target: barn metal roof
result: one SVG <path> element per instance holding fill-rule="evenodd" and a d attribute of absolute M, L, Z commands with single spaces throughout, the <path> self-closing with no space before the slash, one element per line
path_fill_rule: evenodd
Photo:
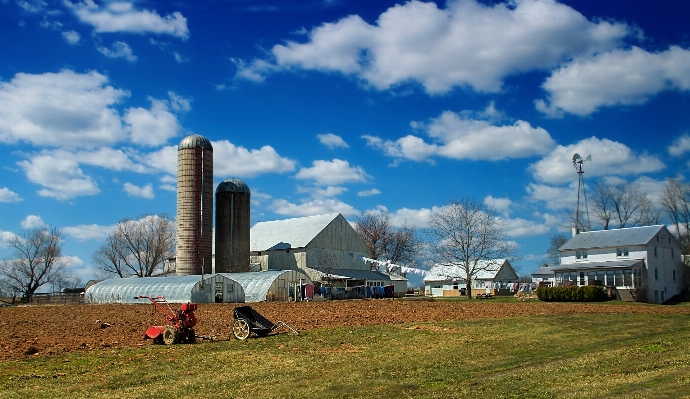
<path fill-rule="evenodd" d="M 251 241 L 250 248 L 251 251 L 264 251 L 272 249 L 304 248 L 340 214 L 325 214 L 327 215 L 312 216 L 306 217 L 256 223 L 250 230 Z"/>
<path fill-rule="evenodd" d="M 336 269 L 331 273 L 334 278 L 361 280 L 383 280 L 387 281 L 391 280 L 390 276 L 384 274 L 380 272 L 369 270 L 338 269 Z"/>
<path fill-rule="evenodd" d="M 583 232 L 573 237 L 560 247 L 558 251 L 569 250 L 599 248 L 611 248 L 624 246 L 647 245 L 656 235 L 665 230 L 666 236 L 670 236 L 670 234 L 663 225 L 656 225 L 654 226 L 649 226 L 587 232 Z"/>

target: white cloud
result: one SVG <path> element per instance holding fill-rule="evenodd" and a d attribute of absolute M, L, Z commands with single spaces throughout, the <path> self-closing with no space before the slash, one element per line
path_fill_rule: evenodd
<path fill-rule="evenodd" d="M 9 246 L 10 241 L 18 237 L 17 235 L 11 232 L 7 231 L 0 230 L 0 248 L 8 248 Z"/>
<path fill-rule="evenodd" d="M 94 71 L 82 75 L 69 70 L 64 70 L 58 73 L 31 74 L 19 73 L 9 82 L 0 82 L 0 142 L 11 143 L 23 141 L 38 145 L 47 145 L 65 147 L 89 147 L 113 144 L 126 138 L 127 134 L 122 125 L 118 112 L 112 107 L 124 97 L 129 96 L 129 92 L 107 86 L 107 77 Z"/>
<path fill-rule="evenodd" d="M 273 47 L 272 52 L 276 65 L 284 69 L 302 69 L 341 73 L 354 76 L 381 91 L 407 82 L 419 82 L 429 94 L 446 93 L 454 87 L 470 87 L 477 91 L 494 92 L 501 90 L 504 77 L 527 71 L 550 68 L 565 60 L 584 54 L 590 54 L 615 48 L 629 32 L 627 25 L 600 20 L 592 23 L 574 9 L 554 1 L 534 1 L 520 0 L 488 6 L 472 0 L 449 1 L 446 8 L 440 10 L 434 2 L 413 1 L 391 7 L 379 16 L 375 24 L 369 24 L 357 15 L 351 15 L 333 23 L 325 23 L 308 32 L 308 41 L 304 43 L 290 41 Z M 258 81 L 273 71 L 254 62 L 237 72 L 239 76 Z"/>
<path fill-rule="evenodd" d="M 291 216 L 311 216 L 332 213 L 340 213 L 346 216 L 358 214 L 358 211 L 350 205 L 336 199 L 317 199 L 299 204 L 293 204 L 284 199 L 273 200 L 271 207 L 274 213 Z"/>
<path fill-rule="evenodd" d="M 272 64 L 264 60 L 256 59 L 249 63 L 248 63 L 241 59 L 231 58 L 231 60 L 235 65 L 237 70 L 235 75 L 235 79 L 242 79 L 251 81 L 257 83 L 262 83 L 265 79 L 265 75 L 271 74 L 280 70 L 278 66 Z"/>
<path fill-rule="evenodd" d="M 526 189 L 531 201 L 544 202 L 547 209 L 554 210 L 570 210 L 575 209 L 575 205 L 577 196 L 577 178 L 569 187 L 558 187 L 541 184 L 530 183 Z"/>
<path fill-rule="evenodd" d="M 349 145 L 338 135 L 331 133 L 327 133 L 325 134 L 318 134 L 317 136 L 320 142 L 331 149 L 338 147 L 341 148 L 349 148 Z"/>
<path fill-rule="evenodd" d="M 430 208 L 423 208 L 417 209 L 401 208 L 391 214 L 391 224 L 396 227 L 401 227 L 405 224 L 419 228 L 423 228 L 428 226 L 428 222 L 431 214 L 439 209 L 438 207 L 434 207 Z"/>
<path fill-rule="evenodd" d="M 238 177 L 251 177 L 266 173 L 282 173 L 294 170 L 295 166 L 295 161 L 280 156 L 272 146 L 264 146 L 259 149 L 249 150 L 243 147 L 236 146 L 225 139 L 212 143 L 214 152 L 214 174 L 219 177 L 225 177 L 229 176 Z M 176 168 L 176 158 L 173 166 Z"/>
<path fill-rule="evenodd" d="M 331 161 L 321 160 L 316 160 L 312 162 L 313 167 L 307 168 L 301 168 L 295 177 L 298 179 L 304 179 L 313 180 L 318 184 L 327 185 L 340 184 L 354 182 L 363 182 L 367 181 L 369 177 L 362 167 L 351 167 L 348 161 L 337 159 Z"/>
<path fill-rule="evenodd" d="M 347 188 L 340 186 L 329 186 L 323 189 L 316 187 L 308 187 L 298 186 L 296 190 L 300 193 L 308 193 L 312 197 L 316 199 L 320 199 L 329 198 L 335 197 L 347 191 Z"/>
<path fill-rule="evenodd" d="M 150 183 L 142 187 L 137 186 L 126 181 L 123 186 L 123 190 L 130 196 L 143 198 L 148 199 L 154 199 L 155 197 L 153 190 L 152 184 Z"/>
<path fill-rule="evenodd" d="M 147 173 L 149 170 L 144 166 L 133 161 L 130 156 L 126 154 L 123 150 L 104 147 L 98 149 L 89 151 L 79 151 L 72 153 L 61 150 L 54 151 L 53 154 L 65 154 L 59 157 L 64 157 L 73 156 L 79 163 L 97 166 L 116 171 L 128 170 L 140 173 Z"/>
<path fill-rule="evenodd" d="M 177 180 L 177 159 L 178 145 L 171 145 L 169 146 L 165 146 L 156 151 L 149 152 L 143 156 L 143 161 L 146 165 L 164 172 L 172 176 L 172 180 L 176 182 Z M 218 173 L 217 169 L 214 166 L 214 173 Z M 216 144 L 213 144 L 215 154 Z M 218 157 L 214 157 L 214 163 L 217 158 Z"/>
<path fill-rule="evenodd" d="M 361 197 L 366 197 L 381 194 L 381 191 L 376 188 L 371 188 L 373 189 L 360 191 L 356 194 Z"/>
<path fill-rule="evenodd" d="M 191 99 L 175 93 L 175 92 L 170 91 L 167 93 L 170 98 L 170 105 L 172 109 L 176 112 L 186 112 L 191 110 Z"/>
<path fill-rule="evenodd" d="M 675 140 L 673 142 L 669 147 L 668 145 L 668 151 L 671 156 L 675 157 L 679 157 L 686 153 L 690 151 L 690 134 L 686 133 Z"/>
<path fill-rule="evenodd" d="M 181 127 L 175 115 L 169 111 L 167 103 L 161 100 L 151 99 L 152 105 L 150 109 L 138 108 L 129 108 L 123 118 L 130 128 L 132 141 L 137 144 L 152 146 L 157 146 L 165 143 L 171 138 L 177 136 L 181 129 Z"/>
<path fill-rule="evenodd" d="M 690 51 L 673 45 L 667 52 L 651 53 L 636 47 L 629 50 L 617 50 L 588 57 L 577 58 L 551 74 L 541 86 L 548 92 L 547 100 L 536 100 L 535 105 L 538 110 L 552 117 L 560 117 L 565 112 L 582 116 L 590 114 L 602 107 L 608 106 L 642 104 L 658 93 L 667 90 L 690 90 Z"/>
<path fill-rule="evenodd" d="M 498 212 L 502 213 L 507 217 L 510 212 L 510 208 L 513 203 L 509 198 L 495 198 L 489 194 L 488 196 L 484 198 L 484 203 L 489 206 L 493 208 Z"/>
<path fill-rule="evenodd" d="M 506 235 L 510 237 L 526 237 L 544 234 L 549 232 L 550 227 L 546 225 L 537 223 L 519 218 L 512 219 L 508 218 L 503 219 L 499 218 L 499 219 L 503 224 Z"/>
<path fill-rule="evenodd" d="M 22 228 L 26 229 L 30 229 L 47 227 L 47 224 L 43 221 L 41 217 L 36 215 L 28 215 L 21 223 Z"/>
<path fill-rule="evenodd" d="M 91 225 L 83 225 L 71 226 L 62 228 L 62 231 L 66 234 L 75 238 L 80 241 L 91 240 L 100 240 L 105 239 L 108 235 L 114 228 L 114 226 L 102 226 L 93 224 Z"/>
<path fill-rule="evenodd" d="M 423 129 L 435 142 L 429 144 L 417 136 L 409 135 L 394 141 L 381 139 L 374 136 L 361 136 L 366 140 L 368 145 L 380 149 L 389 157 L 410 159 L 418 162 L 423 161 L 434 155 L 454 159 L 491 160 L 499 160 L 509 158 L 519 158 L 545 154 L 554 147 L 555 143 L 547 131 L 542 128 L 534 128 L 526 121 L 518 121 L 511 125 L 494 125 L 488 121 L 469 118 L 470 112 L 464 111 L 459 114 L 450 111 L 446 111 L 436 118 L 432 118 L 430 123 L 412 122 L 411 126 L 416 129 Z"/>
<path fill-rule="evenodd" d="M 558 145 L 552 152 L 537 162 L 530 165 L 529 170 L 538 181 L 554 184 L 561 184 L 577 180 L 577 175 L 572 163 L 573 154 L 577 153 L 584 157 L 591 154 L 592 160 L 584 163 L 584 171 L 588 177 L 613 175 L 620 176 L 633 175 L 656 172 L 665 168 L 664 164 L 656 157 L 646 154 L 637 154 L 624 144 L 606 139 L 600 139 L 592 137 L 567 146 Z"/>
<path fill-rule="evenodd" d="M 66 4 L 72 8 L 77 16 L 82 22 L 92 25 L 96 32 L 123 32 L 143 34 L 148 33 L 171 35 L 186 40 L 189 36 L 186 18 L 179 12 L 175 12 L 162 18 L 155 10 L 134 10 L 133 3 L 122 1 L 109 2 L 101 8 L 91 0 L 86 0 L 82 3 L 72 4 L 70 0 L 66 0 Z"/>
<path fill-rule="evenodd" d="M 137 56 L 133 52 L 129 45 L 122 41 L 118 41 L 113 43 L 111 49 L 101 46 L 97 46 L 96 49 L 101 53 L 110 58 L 124 58 L 129 61 L 133 62 L 137 60 Z"/>
<path fill-rule="evenodd" d="M 59 200 L 66 200 L 76 196 L 97 194 L 100 191 L 91 177 L 86 175 L 78 166 L 78 162 L 74 159 L 69 157 L 65 158 L 46 153 L 31 156 L 29 160 L 25 161 L 21 161 L 17 163 L 25 172 L 29 181 L 42 185 L 44 188 L 38 191 L 39 195 L 47 197 L 53 197 Z"/>
<path fill-rule="evenodd" d="M 12 191 L 6 187 L 2 187 L 1 189 L 0 187 L 0 202 L 9 203 L 14 203 L 23 201 L 23 199 L 16 193 Z"/>
<path fill-rule="evenodd" d="M 79 43 L 81 39 L 81 37 L 78 32 L 74 31 L 65 31 L 67 32 L 62 32 L 62 35 L 65 40 L 70 44 L 74 45 Z"/>

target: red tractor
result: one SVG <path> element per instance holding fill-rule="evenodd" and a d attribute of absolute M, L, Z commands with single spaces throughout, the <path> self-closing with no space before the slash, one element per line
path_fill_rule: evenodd
<path fill-rule="evenodd" d="M 174 310 L 163 296 L 150 297 L 148 296 L 139 296 L 134 299 L 148 299 L 154 304 L 154 311 L 158 311 L 160 317 L 163 321 L 165 325 L 161 326 L 152 326 L 148 328 L 145 334 L 145 339 L 152 339 L 154 343 L 169 345 L 179 343 L 194 343 L 197 339 L 193 328 L 197 322 L 194 312 L 197 308 L 197 304 L 190 303 L 182 304 L 179 310 Z"/>

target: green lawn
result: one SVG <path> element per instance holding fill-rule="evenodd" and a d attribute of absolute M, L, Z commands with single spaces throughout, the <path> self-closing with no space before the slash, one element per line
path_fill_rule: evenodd
<path fill-rule="evenodd" d="M 205 398 L 323 398 L 348 397 L 405 398 L 412 397 L 435 398 L 460 397 L 483 398 L 667 398 L 690 397 L 690 316 L 615 315 L 566 315 L 311 330 L 298 337 L 287 333 L 244 341 L 204 342 L 194 345 L 158 346 L 146 345 L 138 349 L 113 349 L 0 363 L 0 398 Z"/>

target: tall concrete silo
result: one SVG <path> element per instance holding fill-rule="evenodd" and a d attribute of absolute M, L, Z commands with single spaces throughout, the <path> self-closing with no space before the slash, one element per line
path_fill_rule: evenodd
<path fill-rule="evenodd" d="M 216 256 L 215 261 L 217 273 L 250 272 L 249 258 L 250 252 L 250 190 L 245 183 L 237 179 L 229 179 L 220 183 L 216 190 Z"/>
<path fill-rule="evenodd" d="M 192 135 L 183 139 L 178 146 L 177 220 L 177 238 L 176 275 L 195 275 L 205 273 L 210 274 L 212 270 L 212 233 L 213 211 L 213 149 L 209 140 L 199 135 Z"/>

